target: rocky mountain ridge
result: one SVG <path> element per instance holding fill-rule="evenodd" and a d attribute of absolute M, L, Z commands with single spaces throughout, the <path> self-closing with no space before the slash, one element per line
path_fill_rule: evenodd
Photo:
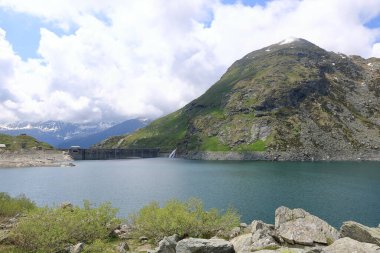
<path fill-rule="evenodd" d="M 233 64 L 221 78 L 204 94 L 179 110 L 153 122 L 149 125 L 133 134 L 111 138 L 100 145 L 102 147 L 159 147 L 164 153 L 176 149 L 179 156 L 195 159 L 248 159 L 271 160 L 380 160 L 380 59 L 375 58 L 365 59 L 358 56 L 351 56 L 327 51 L 303 39 L 293 39 L 281 42 L 250 53 Z"/>
<path fill-rule="evenodd" d="M 99 142 L 111 136 L 116 135 L 129 133 L 146 125 L 150 121 L 147 119 L 132 119 L 121 122 L 100 122 L 78 123 L 74 123 L 58 121 L 28 122 L 18 122 L 6 124 L 0 124 L 0 133 L 16 136 L 22 134 L 26 134 L 45 142 L 57 148 L 68 148 L 73 145 L 78 145 L 85 148 L 89 148 L 90 146 Z"/>
<path fill-rule="evenodd" d="M 79 123 L 73 123 L 58 121 L 45 121 L 41 122 L 18 122 L 0 125 L 0 133 L 16 136 L 22 134 L 26 134 L 57 147 L 60 142 L 74 138 L 82 137 L 87 135 L 96 133 L 104 130 L 117 124 L 116 122 L 108 122 L 86 123 L 81 124 Z"/>

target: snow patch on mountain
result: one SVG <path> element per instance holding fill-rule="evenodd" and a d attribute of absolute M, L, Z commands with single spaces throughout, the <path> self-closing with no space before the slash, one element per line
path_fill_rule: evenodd
<path fill-rule="evenodd" d="M 300 40 L 298 39 L 300 38 L 293 37 L 289 37 L 279 43 L 279 45 L 283 45 L 292 43 Z"/>

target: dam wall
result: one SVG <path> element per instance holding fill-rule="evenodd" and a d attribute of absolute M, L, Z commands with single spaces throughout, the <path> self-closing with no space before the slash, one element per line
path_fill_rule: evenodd
<path fill-rule="evenodd" d="M 110 160 L 121 159 L 142 158 L 152 158 L 159 157 L 159 149 L 155 148 L 149 149 L 84 149 L 76 148 L 74 149 L 69 149 L 69 155 L 75 160 Z"/>

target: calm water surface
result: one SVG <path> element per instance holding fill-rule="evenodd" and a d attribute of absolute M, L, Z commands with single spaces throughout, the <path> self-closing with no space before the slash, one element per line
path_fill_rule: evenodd
<path fill-rule="evenodd" d="M 173 198 L 185 200 L 191 197 L 197 197 L 203 200 L 207 208 L 216 207 L 224 210 L 230 206 L 237 208 L 245 223 L 257 218 L 273 224 L 275 209 L 282 205 L 293 208 L 300 207 L 320 217 L 336 227 L 340 226 L 342 221 L 353 220 L 371 226 L 377 226 L 380 222 L 380 162 L 240 162 L 194 161 L 175 159 L 158 158 L 154 159 L 120 160 L 110 161 L 87 161 L 77 162 L 77 167 L 63 168 L 40 168 L 0 169 L 0 191 L 7 192 L 14 196 L 23 193 L 40 205 L 54 205 L 67 200 L 80 205 L 85 198 L 94 203 L 109 201 L 120 210 L 120 215 L 125 216 L 155 199 L 161 203 Z"/>

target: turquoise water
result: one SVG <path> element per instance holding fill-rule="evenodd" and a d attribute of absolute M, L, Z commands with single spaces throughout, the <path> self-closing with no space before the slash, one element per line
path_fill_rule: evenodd
<path fill-rule="evenodd" d="M 380 222 L 380 162 L 224 162 L 194 161 L 175 159 L 158 158 L 154 159 L 120 160 L 108 161 L 87 161 L 77 162 L 77 167 L 61 168 L 38 168 L 0 169 L 0 191 L 7 192 L 14 196 L 23 193 L 40 205 L 52 205 L 67 201 L 79 204 L 85 199 L 98 203 L 109 201 L 120 210 L 120 215 L 125 216 L 155 199 L 162 203 L 173 198 L 185 200 L 191 197 L 197 197 L 203 200 L 207 208 L 216 207 L 224 210 L 231 205 L 237 209 L 246 223 L 258 218 L 273 224 L 275 209 L 282 205 L 293 208 L 300 207 L 322 218 L 335 227 L 339 227 L 343 221 L 352 220 L 371 226 L 377 226 Z"/>

